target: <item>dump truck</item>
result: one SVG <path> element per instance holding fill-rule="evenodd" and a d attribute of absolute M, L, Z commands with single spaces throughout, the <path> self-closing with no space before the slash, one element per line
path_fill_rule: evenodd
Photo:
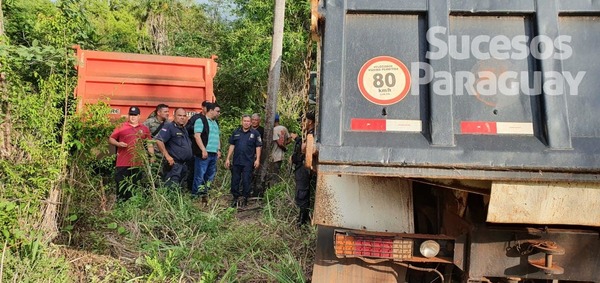
<path fill-rule="evenodd" d="M 214 55 L 210 58 L 195 58 L 175 56 L 169 56 L 85 50 L 77 46 L 73 46 L 76 51 L 78 78 L 74 96 L 78 99 L 77 111 L 81 111 L 89 104 L 93 104 L 103 101 L 109 104 L 111 108 L 110 117 L 116 119 L 127 116 L 129 107 L 136 106 L 141 109 L 140 121 L 145 120 L 155 109 L 158 104 L 167 104 L 173 111 L 177 108 L 182 107 L 188 111 L 188 116 L 201 112 L 201 102 L 206 101 L 215 101 L 213 82 L 218 66 Z"/>
<path fill-rule="evenodd" d="M 597 113 L 600 108 L 600 1 L 509 0 L 312 0 L 312 29 L 318 42 L 317 128 L 306 157 L 317 178 L 312 224 L 317 227 L 317 244 L 312 282 L 468 282 L 571 281 L 600 282 L 600 117 Z"/>

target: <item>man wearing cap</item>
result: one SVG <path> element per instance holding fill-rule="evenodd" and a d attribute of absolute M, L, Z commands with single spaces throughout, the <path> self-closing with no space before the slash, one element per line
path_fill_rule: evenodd
<path fill-rule="evenodd" d="M 305 166 L 305 162 L 306 142 L 303 142 L 301 136 L 295 136 L 295 142 L 294 151 L 292 155 L 292 162 L 294 166 L 296 189 L 295 201 L 300 210 L 297 224 L 300 226 L 306 224 L 310 219 L 309 215 L 311 191 L 314 191 L 316 186 L 316 174 Z M 303 128 L 307 130 L 307 134 L 314 134 L 315 122 L 315 116 L 313 111 L 306 114 L 305 124 Z"/>
<path fill-rule="evenodd" d="M 167 186 L 174 187 L 181 187 L 188 173 L 188 169 L 186 164 L 188 160 L 193 159 L 191 140 L 185 126 L 187 116 L 187 112 L 182 108 L 178 108 L 175 112 L 175 117 L 174 121 L 166 124 L 155 137 L 158 148 L 164 156 L 163 164 L 165 173 L 163 178 Z"/>
<path fill-rule="evenodd" d="M 216 173 L 217 160 L 220 155 L 220 131 L 219 126 L 216 120 L 220 114 L 220 106 L 215 103 L 209 103 L 206 107 L 207 111 L 206 116 L 207 125 L 204 124 L 202 120 L 198 119 L 194 125 L 194 138 L 201 152 L 200 156 L 195 155 L 194 174 L 194 178 L 192 188 L 192 195 L 196 197 L 202 197 L 203 201 L 205 201 L 209 190 L 210 185 L 213 181 Z"/>
<path fill-rule="evenodd" d="M 225 163 L 225 167 L 231 170 L 232 174 L 231 179 L 231 191 L 233 198 L 232 207 L 237 207 L 239 198 L 241 195 L 243 198 L 242 206 L 246 206 L 250 192 L 250 184 L 253 170 L 259 167 L 262 142 L 260 134 L 255 130 L 251 128 L 251 119 L 249 115 L 243 115 L 240 127 L 234 131 L 229 139 L 229 147 Z M 242 191 L 239 190 L 240 182 L 242 183 Z M 233 162 L 230 161 L 233 155 Z"/>
<path fill-rule="evenodd" d="M 273 139 L 272 137 L 273 143 L 271 151 L 269 158 L 268 178 L 268 187 L 274 185 L 279 179 L 279 172 L 281 167 L 282 161 L 287 150 L 286 146 L 291 142 L 290 135 L 287 128 L 280 124 L 280 119 L 279 114 L 276 114 L 274 120 Z M 259 192 L 260 197 L 264 192 Z"/>
<path fill-rule="evenodd" d="M 142 159 L 144 148 L 143 140 L 147 141 L 151 139 L 150 131 L 147 127 L 139 123 L 140 109 L 132 105 L 128 112 L 128 120 L 114 130 L 109 138 L 109 144 L 114 145 L 117 149 L 117 155 L 115 176 L 115 180 L 117 188 L 117 197 L 119 200 L 126 201 L 132 196 L 132 192 L 124 183 L 125 178 L 131 178 L 134 184 L 138 184 L 142 176 L 142 171 L 139 167 L 142 163 Z M 153 161 L 154 151 L 152 144 L 148 143 L 147 148 L 152 157 L 151 161 Z"/>

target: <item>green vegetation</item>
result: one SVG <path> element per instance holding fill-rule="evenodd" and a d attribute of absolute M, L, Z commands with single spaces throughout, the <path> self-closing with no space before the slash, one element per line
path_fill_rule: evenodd
<path fill-rule="evenodd" d="M 4 35 L 0 35 L 0 209 L 0 282 L 304 282 L 310 275 L 315 233 L 309 226 L 299 229 L 294 226 L 297 213 L 293 204 L 293 179 L 288 170 L 282 170 L 282 181 L 268 191 L 261 206 L 252 204 L 248 210 L 238 211 L 227 207 L 230 173 L 220 166 L 208 206 L 191 199 L 188 194 L 161 188 L 151 189 L 151 179 L 139 187 L 132 186 L 135 196 L 127 203 L 115 203 L 112 176 L 114 157 L 108 153 L 107 138 L 116 124 L 107 118 L 109 107 L 102 100 L 82 113 L 76 113 L 73 92 L 76 82 L 72 45 L 77 44 L 86 49 L 199 57 L 217 55 L 220 68 L 216 80 L 216 94 L 224 112 L 221 121 L 224 139 L 237 127 L 241 113 L 261 112 L 264 106 L 271 44 L 273 0 L 222 0 L 203 5 L 184 0 L 2 0 Z M 295 131 L 299 129 L 296 119 L 302 106 L 309 13 L 308 1 L 287 1 L 282 86 L 279 111 L 283 123 Z M 225 6 L 231 7 L 232 16 L 225 17 L 215 12 Z M 153 167 L 147 164 L 147 173 L 155 173 Z"/>

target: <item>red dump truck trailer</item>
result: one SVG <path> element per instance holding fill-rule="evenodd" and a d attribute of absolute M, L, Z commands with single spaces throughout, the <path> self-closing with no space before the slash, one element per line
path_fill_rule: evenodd
<path fill-rule="evenodd" d="M 380 0 L 314 0 L 313 5 L 313 27 L 320 39 L 317 130 L 315 135 L 317 184 L 312 222 L 318 228 L 317 249 L 312 282 L 513 282 L 534 280 L 600 282 L 600 78 L 600 1 L 510 0 Z"/>
<path fill-rule="evenodd" d="M 188 111 L 188 115 L 201 111 L 201 103 L 206 100 L 215 101 L 213 86 L 213 80 L 217 71 L 216 55 L 209 59 L 183 57 L 96 51 L 84 50 L 76 46 L 78 78 L 75 94 L 78 99 L 78 111 L 82 110 L 86 104 L 93 104 L 99 101 L 105 101 L 111 106 L 111 117 L 118 118 L 126 116 L 130 106 L 140 106 L 142 122 L 153 111 L 157 105 L 163 103 L 169 105 L 171 109 L 182 107 Z"/>

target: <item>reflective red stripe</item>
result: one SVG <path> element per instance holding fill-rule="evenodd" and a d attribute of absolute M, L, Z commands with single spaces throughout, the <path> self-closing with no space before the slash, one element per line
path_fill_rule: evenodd
<path fill-rule="evenodd" d="M 462 121 L 461 124 L 461 133 L 466 134 L 484 134 L 493 135 L 497 134 L 497 127 L 496 122 L 474 121 Z"/>
<path fill-rule="evenodd" d="M 351 130 L 354 131 L 386 131 L 386 120 L 382 119 L 360 119 L 355 118 L 351 119 Z"/>

